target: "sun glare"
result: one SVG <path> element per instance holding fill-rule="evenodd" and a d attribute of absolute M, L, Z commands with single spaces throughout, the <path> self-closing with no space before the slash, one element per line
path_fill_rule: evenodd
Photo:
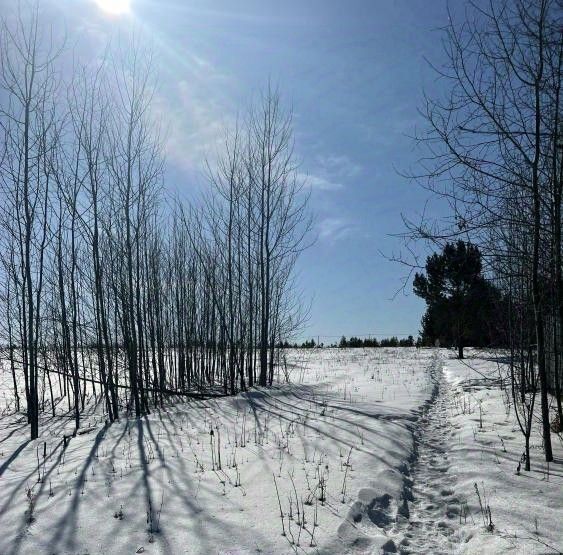
<path fill-rule="evenodd" d="M 110 14 L 117 15 L 125 14 L 130 12 L 130 0 L 95 0 L 95 1 L 99 8 L 105 12 Z"/>

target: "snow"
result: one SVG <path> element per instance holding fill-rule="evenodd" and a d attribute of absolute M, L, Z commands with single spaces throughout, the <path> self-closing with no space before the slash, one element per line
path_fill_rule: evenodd
<path fill-rule="evenodd" d="M 72 432 L 73 420 L 62 412 L 42 422 L 42 437 L 30 443 L 22 415 L 4 415 L 0 422 L 0 554 L 173 553 L 237 555 L 303 553 L 337 554 L 428 553 L 548 553 L 562 549 L 563 489 L 561 440 L 554 441 L 556 460 L 548 473 L 538 448 L 529 473 L 514 474 L 523 447 L 513 412 L 506 412 L 501 389 L 481 379 L 480 373 L 496 375 L 499 367 L 487 353 L 472 351 L 465 364 L 444 350 L 400 349 L 319 349 L 286 351 L 290 381 L 232 397 L 176 402 L 139 420 L 125 418 L 107 427 L 99 404 L 82 423 L 85 432 L 65 443 L 63 436 Z M 481 518 L 475 484 L 491 509 L 494 531 L 486 531 Z M 1 374 L 4 403 L 10 406 L 11 377 L 6 366 Z M 479 402 L 483 424 L 479 430 Z"/>
<path fill-rule="evenodd" d="M 460 532 L 467 542 L 460 553 L 521 553 L 532 554 L 563 552 L 563 439 L 561 435 L 552 435 L 555 462 L 548 465 L 544 460 L 539 417 L 539 401 L 532 435 L 531 472 L 515 473 L 524 449 L 523 437 L 516 421 L 509 393 L 503 392 L 498 384 L 499 371 L 494 354 L 470 351 L 468 359 L 464 361 L 449 359 L 444 362 L 444 374 L 446 381 L 447 417 L 453 433 L 448 442 L 449 470 L 457 496 L 462 500 L 467 500 L 469 511 L 473 516 Z M 493 534 L 483 534 L 475 483 L 483 496 L 487 496 L 495 529 Z M 500 364 L 500 375 L 506 377 L 506 369 Z"/>

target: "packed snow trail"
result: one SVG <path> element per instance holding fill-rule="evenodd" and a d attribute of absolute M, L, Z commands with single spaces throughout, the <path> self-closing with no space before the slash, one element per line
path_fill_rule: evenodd
<path fill-rule="evenodd" d="M 453 519 L 459 519 L 460 502 L 455 493 L 456 477 L 449 472 L 448 454 L 450 442 L 454 432 L 448 417 L 448 406 L 450 402 L 450 387 L 443 375 L 442 360 L 437 357 L 431 368 L 431 378 L 435 384 L 434 393 L 428 405 L 424 408 L 415 431 L 415 458 L 411 467 L 412 488 L 410 492 L 411 502 L 408 507 L 408 518 L 398 517 L 398 530 L 404 537 L 400 544 L 400 552 L 406 554 L 413 553 L 431 553 L 436 555 L 452 553 L 460 539 L 454 537 Z"/>

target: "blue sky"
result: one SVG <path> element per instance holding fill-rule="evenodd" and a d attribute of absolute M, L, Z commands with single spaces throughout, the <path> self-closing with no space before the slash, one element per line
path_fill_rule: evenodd
<path fill-rule="evenodd" d="M 120 29 L 133 29 L 154 46 L 158 83 L 156 108 L 165 128 L 167 163 L 166 183 L 190 199 L 205 185 L 202 173 L 205 156 L 212 156 L 225 130 L 270 80 L 279 86 L 285 105 L 293 108 L 296 151 L 301 171 L 312 188 L 311 207 L 315 215 L 316 242 L 298 261 L 299 282 L 305 298 L 312 300 L 309 324 L 303 336 L 333 336 L 375 333 L 382 335 L 417 333 L 424 304 L 411 293 L 395 295 L 407 270 L 379 254 L 397 252 L 401 243 L 391 235 L 403 232 L 401 213 L 413 217 L 422 210 L 428 194 L 396 172 L 413 166 L 420 155 L 409 136 L 424 123 L 416 111 L 421 104 L 423 88 L 432 93 L 438 86 L 425 58 L 440 66 L 443 56 L 438 28 L 447 24 L 446 0 L 295 0 L 275 1 L 131 0 L 131 14 L 113 17 L 99 9 L 94 0 L 56 0 L 56 11 L 65 12 L 71 40 L 78 37 L 83 52 L 93 52 Z"/>

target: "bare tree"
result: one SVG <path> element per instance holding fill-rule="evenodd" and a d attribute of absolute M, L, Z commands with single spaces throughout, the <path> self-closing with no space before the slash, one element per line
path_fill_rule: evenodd
<path fill-rule="evenodd" d="M 547 315 L 552 313 L 551 304 L 558 302 L 550 296 L 549 276 L 561 271 L 554 268 L 550 249 L 560 252 L 560 222 L 553 226 L 553 218 L 557 219 L 561 198 L 557 195 L 556 146 L 558 141 L 559 95 L 561 68 L 561 18 L 557 2 L 552 0 L 491 2 L 486 4 L 470 3 L 465 20 L 458 24 L 452 19 L 445 31 L 444 47 L 448 63 L 439 73 L 447 91 L 443 98 L 427 98 L 423 113 L 429 125 L 428 132 L 419 137 L 429 151 L 422 161 L 422 175 L 428 188 L 448 202 L 452 209 L 452 219 L 446 228 L 426 223 L 410 226 L 411 236 L 435 239 L 465 236 L 480 245 L 490 263 L 491 276 L 510 273 L 512 267 L 506 263 L 515 257 L 523 262 L 519 278 L 528 282 L 534 324 L 533 335 L 521 339 L 536 348 L 545 460 L 552 461 L 548 395 L 549 381 L 546 343 Z M 513 242 L 524 234 L 529 240 Z"/>
<path fill-rule="evenodd" d="M 0 124 L 6 149 L 1 170 L 3 195 L 5 199 L 2 221 L 6 234 L 15 241 L 17 249 L 15 253 L 14 291 L 21 306 L 20 333 L 23 368 L 26 381 L 27 410 L 32 439 L 37 438 L 39 433 L 38 364 L 41 319 L 44 260 L 49 231 L 49 199 L 51 191 L 51 169 L 48 161 L 52 146 L 49 140 L 56 117 L 55 100 L 57 81 L 54 65 L 61 48 L 54 43 L 52 31 L 40 21 L 39 7 L 36 3 L 29 12 L 18 11 L 12 20 L 3 19 L 0 24 L 1 49 L 0 82 L 5 99 L 0 110 Z"/>

